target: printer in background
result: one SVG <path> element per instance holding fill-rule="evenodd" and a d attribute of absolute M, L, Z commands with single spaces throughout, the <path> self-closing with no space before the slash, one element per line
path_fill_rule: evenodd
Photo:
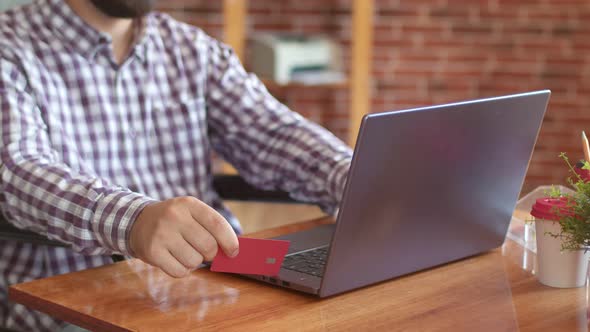
<path fill-rule="evenodd" d="M 327 38 L 319 36 L 309 36 L 296 34 L 274 33 L 254 34 L 251 44 L 249 62 L 251 71 L 263 79 L 269 79 L 281 84 L 286 84 L 294 82 L 308 85 L 329 84 L 341 83 L 345 81 L 345 76 L 342 72 L 342 58 L 339 46 Z"/>

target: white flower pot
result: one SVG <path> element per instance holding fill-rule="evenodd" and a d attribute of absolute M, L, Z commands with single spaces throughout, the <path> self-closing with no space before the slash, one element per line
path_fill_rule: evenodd
<path fill-rule="evenodd" d="M 560 234 L 560 224 L 556 221 L 536 219 L 535 224 L 537 247 L 537 276 L 539 281 L 548 286 L 562 288 L 580 287 L 585 285 L 587 278 L 588 263 L 590 256 L 590 251 L 580 250 L 561 250 L 562 241 L 560 237 L 555 237 L 546 233 L 556 234 Z"/>

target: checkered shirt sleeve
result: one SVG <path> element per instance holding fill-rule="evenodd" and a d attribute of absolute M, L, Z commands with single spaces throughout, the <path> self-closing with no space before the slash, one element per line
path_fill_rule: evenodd
<path fill-rule="evenodd" d="M 154 200 L 145 196 L 114 185 L 96 175 L 82 169 L 75 171 L 61 161 L 49 142 L 47 135 L 48 128 L 44 125 L 41 112 L 31 95 L 27 91 L 26 79 L 22 76 L 16 65 L 5 59 L 0 59 L 0 89 L 1 133 L 0 137 L 2 192 L 4 199 L 3 211 L 15 226 L 45 235 L 49 238 L 71 244 L 76 251 L 89 255 L 121 253 L 130 254 L 127 242 L 129 234 L 129 225 L 144 206 Z M 80 157 L 79 164 L 84 164 Z"/>
<path fill-rule="evenodd" d="M 288 192 L 297 200 L 316 203 L 328 213 L 333 214 L 337 207 L 344 189 L 345 180 L 351 160 L 351 150 L 327 130 L 307 120 L 298 114 L 291 111 L 272 96 L 256 76 L 246 72 L 237 57 L 230 48 L 206 36 L 205 44 L 209 49 L 207 91 L 208 119 L 210 139 L 215 150 L 231 163 L 247 181 L 257 187 L 267 189 L 280 189 Z"/>

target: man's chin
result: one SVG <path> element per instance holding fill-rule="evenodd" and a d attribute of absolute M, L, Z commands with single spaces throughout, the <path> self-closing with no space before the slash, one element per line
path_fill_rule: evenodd
<path fill-rule="evenodd" d="M 103 13 L 108 16 L 118 18 L 136 18 L 144 16 L 153 10 L 157 0 L 89 0 L 93 5 Z"/>

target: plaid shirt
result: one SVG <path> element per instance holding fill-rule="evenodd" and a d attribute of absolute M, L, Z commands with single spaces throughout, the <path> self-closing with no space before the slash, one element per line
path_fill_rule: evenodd
<path fill-rule="evenodd" d="M 0 241 L 0 318 L 3 326 L 28 331 L 42 330 L 55 331 L 61 322 L 7 301 L 6 287 L 11 284 L 111 263 L 111 254 L 129 255 L 128 241 L 129 231 L 137 215 L 147 203 L 184 195 L 195 196 L 223 214 L 238 233 L 241 228 L 212 187 L 211 152 L 215 151 L 235 166 L 244 179 L 261 188 L 286 190 L 296 199 L 317 203 L 328 213 L 333 212 L 341 195 L 351 156 L 351 150 L 330 133 L 289 110 L 273 98 L 256 77 L 247 73 L 230 49 L 194 27 L 180 23 L 163 14 L 152 13 L 143 19 L 129 56 L 121 66 L 114 63 L 110 37 L 91 28 L 61 0 L 45 0 L 0 14 L 0 173 L 0 208 L 6 219 L 19 228 L 31 230 L 71 245 L 72 249 L 4 241 Z"/>

